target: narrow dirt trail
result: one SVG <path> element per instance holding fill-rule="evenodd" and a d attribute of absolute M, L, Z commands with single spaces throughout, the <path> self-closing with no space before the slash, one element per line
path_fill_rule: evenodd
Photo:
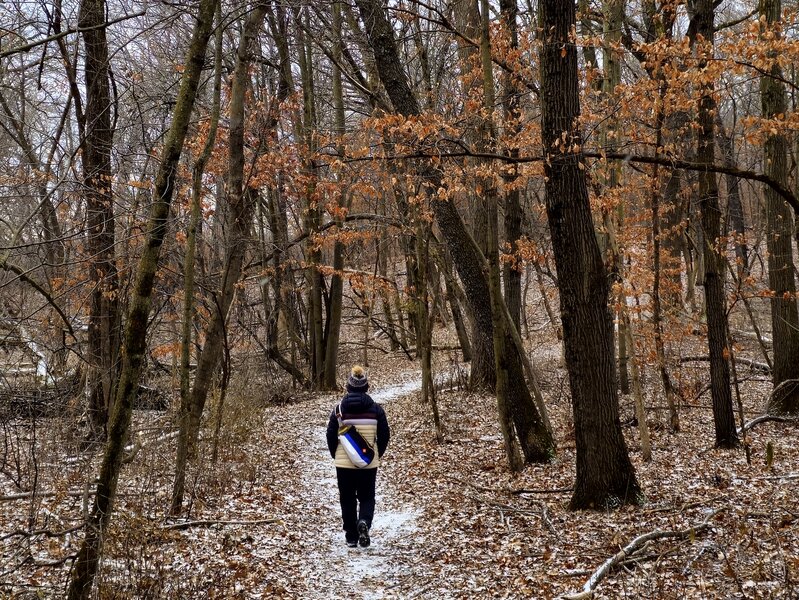
<path fill-rule="evenodd" d="M 300 496 L 304 499 L 303 513 L 297 523 L 300 548 L 299 558 L 301 575 L 307 586 L 307 599 L 323 599 L 343 597 L 371 600 L 412 597 L 415 578 L 415 566 L 419 559 L 415 550 L 415 533 L 419 525 L 420 508 L 398 499 L 390 468 L 381 467 L 378 474 L 375 517 L 372 528 L 372 546 L 366 549 L 346 547 L 341 524 L 335 470 L 327 449 L 322 425 L 326 423 L 337 396 L 323 396 L 306 405 L 309 412 L 307 421 L 313 424 L 313 430 L 309 429 L 305 438 L 306 450 L 300 454 L 298 468 L 302 473 Z M 392 401 L 419 391 L 421 383 L 413 380 L 370 392 L 371 396 L 386 409 L 390 419 Z M 385 461 L 391 461 L 391 443 Z M 402 435 L 394 429 L 392 436 Z"/>

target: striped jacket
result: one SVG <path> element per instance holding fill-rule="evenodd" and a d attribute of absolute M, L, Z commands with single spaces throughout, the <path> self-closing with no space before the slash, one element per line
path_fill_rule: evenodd
<path fill-rule="evenodd" d="M 348 392 L 340 402 L 342 425 L 353 425 L 369 444 L 375 447 L 377 454 L 371 464 L 367 468 L 378 468 L 380 459 L 388 446 L 390 431 L 384 409 L 367 394 L 358 392 Z M 353 469 L 357 468 L 350 460 L 338 441 L 338 433 L 339 425 L 335 407 L 330 416 L 326 433 L 328 449 L 336 467 Z"/>

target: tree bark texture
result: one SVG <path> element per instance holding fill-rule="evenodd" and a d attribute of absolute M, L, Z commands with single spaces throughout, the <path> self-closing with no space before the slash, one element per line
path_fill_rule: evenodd
<path fill-rule="evenodd" d="M 575 509 L 604 509 L 622 504 L 639 502 L 641 493 L 620 426 L 614 355 L 613 320 L 608 304 L 609 282 L 594 231 L 582 157 L 580 133 L 578 129 L 579 103 L 577 51 L 571 36 L 575 25 L 575 4 L 570 0 L 542 0 L 539 5 L 543 39 L 540 58 L 542 126 L 547 214 L 558 275 L 566 360 L 572 397 L 575 431 L 577 472 L 571 506 Z"/>
<path fill-rule="evenodd" d="M 663 319 L 661 281 L 662 272 L 661 249 L 661 225 L 659 179 L 659 165 L 655 165 L 652 177 L 651 206 L 652 247 L 653 259 L 652 265 L 653 273 L 652 296 L 652 320 L 658 369 L 669 412 L 669 426 L 671 431 L 676 433 L 680 428 L 675 391 L 667 368 L 665 346 L 663 332 Z M 666 83 L 661 81 L 660 92 L 656 112 L 656 147 L 661 147 L 663 142 L 664 108 L 664 100 L 666 88 Z M 668 175 L 670 183 L 675 181 L 675 174 L 671 171 Z"/>
<path fill-rule="evenodd" d="M 145 357 L 147 329 L 153 286 L 162 244 L 165 235 L 178 165 L 203 67 L 217 0 L 202 0 L 199 5 L 194 29 L 174 110 L 172 124 L 165 140 L 161 163 L 154 185 L 154 202 L 149 219 L 144 249 L 138 266 L 122 351 L 123 362 L 96 491 L 93 506 L 86 525 L 86 536 L 77 554 L 68 593 L 69 600 L 85 600 L 89 598 L 100 558 L 103 536 L 109 523 L 131 417 L 133 401 L 137 393 Z"/>
<path fill-rule="evenodd" d="M 710 362 L 711 388 L 716 441 L 716 447 L 735 447 L 738 443 L 734 417 L 728 356 L 726 299 L 724 287 L 725 273 L 724 247 L 719 248 L 721 233 L 721 214 L 716 174 L 709 171 L 700 171 L 698 175 L 699 185 L 698 195 L 699 199 L 703 237 L 702 245 L 705 265 L 704 283 Z M 703 69 L 712 53 L 714 38 L 714 0 L 697 0 L 689 31 L 694 48 L 700 58 L 698 68 Z M 699 102 L 698 121 L 700 128 L 697 134 L 697 163 L 713 164 L 715 157 L 714 115 L 717 110 L 711 86 L 705 85 Z"/>
<path fill-rule="evenodd" d="M 81 0 L 79 20 L 85 47 L 85 86 L 86 90 L 85 135 L 82 154 L 88 230 L 86 249 L 90 258 L 89 265 L 92 288 L 88 329 L 89 361 L 87 379 L 89 417 L 94 436 L 100 438 L 105 436 L 111 401 L 118 373 L 119 325 L 119 290 L 114 248 L 114 214 L 111 181 L 111 150 L 113 143 L 113 130 L 111 122 L 112 107 L 109 78 L 109 57 L 106 29 L 100 26 L 105 22 L 105 0 Z"/>
<path fill-rule="evenodd" d="M 797 310 L 796 285 L 794 269 L 792 236 L 794 232 L 793 214 L 786 202 L 776 194 L 774 190 L 767 186 L 764 191 L 767 228 L 766 234 L 769 286 L 772 293 L 770 300 L 773 346 L 773 383 L 775 388 L 785 381 L 791 379 L 799 379 L 799 314 Z M 763 117 L 772 119 L 787 113 L 787 96 L 782 80 L 782 70 L 776 60 L 770 67 L 769 75 L 760 77 L 761 104 Z M 768 135 L 764 149 L 765 173 L 787 187 L 788 181 L 788 141 L 783 133 Z M 760 5 L 761 16 L 765 17 L 768 28 L 781 22 L 781 0 L 761 0 Z M 771 411 L 799 413 L 799 403 L 792 406 L 769 406 Z"/>
<path fill-rule="evenodd" d="M 337 239 L 334 244 L 333 259 L 333 272 L 331 276 L 327 307 L 327 315 L 324 332 L 325 347 L 324 356 L 324 370 L 322 376 L 322 389 L 335 390 L 337 386 L 337 360 L 342 318 L 344 280 L 343 275 L 345 245 Z M 346 126 L 341 69 L 334 63 L 332 73 L 332 92 L 334 108 L 335 135 L 344 136 Z M 342 47 L 341 32 L 341 3 L 337 1 L 331 6 L 334 41 L 333 53 L 337 63 L 341 62 Z M 346 192 L 341 191 L 339 203 L 348 207 Z M 342 155 L 344 149 L 340 147 Z"/>
<path fill-rule="evenodd" d="M 504 226 L 505 240 L 513 254 L 518 250 L 517 244 L 521 236 L 522 211 L 521 202 L 521 191 L 515 184 L 516 174 L 515 170 L 506 180 L 509 189 L 504 193 Z M 520 267 L 513 261 L 506 261 L 503 266 L 504 297 L 509 312 L 517 330 L 521 331 L 521 313 L 524 308 L 521 290 L 522 273 Z M 505 127 L 510 129 L 506 135 L 518 135 L 521 131 L 519 100 L 523 92 L 516 76 L 510 72 L 506 72 L 503 77 L 502 88 L 502 102 Z M 518 13 L 517 0 L 500 0 L 501 21 L 509 38 L 508 47 L 515 52 L 518 48 L 517 17 Z M 507 154 L 512 157 L 519 157 L 519 148 L 511 148 Z"/>

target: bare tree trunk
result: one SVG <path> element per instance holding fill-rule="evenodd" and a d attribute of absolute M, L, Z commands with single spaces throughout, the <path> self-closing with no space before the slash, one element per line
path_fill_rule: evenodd
<path fill-rule="evenodd" d="M 521 192 L 515 183 L 517 173 L 514 171 L 507 177 L 506 182 L 509 188 L 504 195 L 504 226 L 505 240 L 513 254 L 518 250 L 518 242 L 521 236 Z M 505 301 L 512 319 L 517 329 L 521 332 L 521 312 L 525 306 L 522 301 L 521 284 L 522 276 L 521 265 L 514 261 L 506 261 L 503 265 L 503 276 Z M 519 134 L 521 130 L 519 99 L 522 93 L 517 77 L 512 72 L 506 72 L 503 78 L 502 91 L 503 118 L 507 128 L 506 137 Z M 508 46 L 513 53 L 518 50 L 517 18 L 518 14 L 517 0 L 500 0 L 500 10 L 501 20 L 508 36 Z M 507 154 L 512 158 L 519 157 L 519 148 L 513 148 Z"/>
<path fill-rule="evenodd" d="M 217 0 L 202 0 L 199 5 L 194 29 L 177 98 L 171 127 L 165 140 L 161 163 L 154 185 L 154 202 L 150 216 L 144 249 L 138 268 L 124 340 L 122 368 L 93 506 L 86 525 L 86 535 L 75 560 L 68 595 L 69 600 L 87 600 L 90 596 L 100 557 L 104 532 L 108 528 L 132 412 L 133 401 L 136 395 L 145 358 L 147 325 L 151 304 L 151 296 L 174 188 L 178 165 L 205 59 L 205 53 L 210 35 Z"/>
<path fill-rule="evenodd" d="M 175 473 L 169 514 L 176 515 L 180 512 L 184 497 L 186 468 L 188 455 L 188 421 L 190 413 L 190 374 L 189 369 L 194 315 L 195 271 L 195 260 L 197 240 L 201 214 L 202 180 L 206 165 L 211 156 L 216 139 L 220 112 L 222 61 L 222 38 L 221 5 L 217 5 L 216 18 L 214 77 L 209 129 L 205 145 L 193 168 L 191 211 L 187 230 L 186 253 L 184 260 L 184 302 L 182 319 L 180 365 L 180 425 L 176 456 Z"/>
<path fill-rule="evenodd" d="M 624 2 L 620 0 L 607 0 L 602 4 L 603 16 L 603 76 L 601 80 L 602 97 L 608 106 L 614 106 L 616 101 L 615 89 L 621 82 L 621 62 L 618 55 L 622 34 L 622 28 L 624 13 Z M 625 225 L 624 204 L 619 202 L 616 207 L 610 207 L 602 211 L 606 240 L 605 257 L 610 271 L 622 284 L 625 280 L 624 271 L 624 257 L 619 249 L 618 237 L 623 231 Z M 626 395 L 630 390 L 630 377 L 628 369 L 629 356 L 634 353 L 634 348 L 628 348 L 628 339 L 632 339 L 625 330 L 629 324 L 626 294 L 621 295 L 617 323 L 619 383 L 620 391 Z M 602 145 L 608 153 L 616 153 L 621 137 L 616 117 L 612 116 L 601 124 Z M 620 185 L 620 161 L 609 161 L 602 175 L 605 191 L 611 191 Z"/>
<path fill-rule="evenodd" d="M 471 348 L 467 330 L 464 322 L 464 318 L 460 308 L 462 292 L 455 281 L 450 269 L 451 260 L 444 260 L 445 257 L 438 253 L 439 267 L 439 271 L 443 274 L 445 285 L 446 294 L 461 349 L 464 362 L 469 362 L 471 359 Z"/>
<path fill-rule="evenodd" d="M 119 367 L 117 363 L 119 344 L 119 304 L 118 281 L 114 252 L 115 226 L 111 180 L 111 150 L 113 143 L 113 130 L 111 120 L 112 107 L 109 78 L 109 55 L 105 27 L 105 0 L 81 0 L 79 20 L 85 47 L 86 128 L 82 154 L 87 216 L 87 252 L 90 257 L 90 278 L 92 285 L 88 338 L 89 366 L 87 376 L 90 421 L 95 438 L 104 438 Z"/>
<path fill-rule="evenodd" d="M 797 310 L 796 283 L 794 272 L 793 247 L 793 215 L 787 204 L 767 185 L 764 191 L 765 197 L 767 226 L 766 239 L 768 254 L 768 264 L 773 347 L 773 383 L 775 388 L 786 380 L 799 379 L 799 314 Z M 772 64 L 768 75 L 760 78 L 761 105 L 764 118 L 783 118 L 787 111 L 787 99 L 781 69 L 773 53 L 771 53 Z M 786 187 L 788 183 L 788 168 L 787 164 L 788 142 L 783 133 L 768 135 L 764 149 L 765 173 Z M 779 25 L 782 19 L 781 0 L 761 0 L 760 5 L 761 16 L 775 35 L 779 36 L 779 29 L 771 29 L 775 24 Z M 799 395 L 794 394 L 792 398 L 786 395 L 781 403 L 772 402 L 768 408 L 769 412 L 799 414 Z"/>
<path fill-rule="evenodd" d="M 715 173 L 703 170 L 699 175 L 699 197 L 703 238 L 702 245 L 705 265 L 704 282 L 710 360 L 711 390 L 717 447 L 731 448 L 738 444 L 732 401 L 729 363 L 727 357 L 728 353 L 726 300 L 724 288 L 725 271 L 722 256 L 724 248 L 716 248 L 721 242 L 721 216 L 718 194 L 718 187 Z M 689 28 L 689 38 L 699 57 L 699 69 L 703 68 L 712 55 L 714 40 L 714 0 L 697 0 Z M 701 128 L 698 134 L 697 162 L 713 165 L 715 154 L 714 116 L 716 109 L 712 86 L 705 84 L 699 104 L 698 122 Z"/>
<path fill-rule="evenodd" d="M 494 359 L 496 376 L 496 392 L 499 422 L 502 433 L 508 465 L 511 471 L 519 471 L 523 464 L 514 433 L 513 413 L 508 395 L 509 374 L 505 331 L 506 324 L 503 316 L 501 280 L 500 276 L 498 226 L 498 193 L 493 178 L 491 176 L 482 178 L 481 185 L 483 189 L 483 200 L 486 204 L 486 245 L 489 270 L 489 285 L 492 313 Z M 494 86 L 491 58 L 488 0 L 480 0 L 481 32 L 480 52 L 483 71 L 483 91 L 485 118 L 480 128 L 481 136 L 479 143 L 482 150 L 487 152 L 494 151 L 494 129 L 493 124 Z"/>
<path fill-rule="evenodd" d="M 431 234 L 429 225 L 416 214 L 417 227 L 416 242 L 417 247 L 418 285 L 416 293 L 417 337 L 417 354 L 419 355 L 422 367 L 422 399 L 425 404 L 431 405 L 436 436 L 438 443 L 443 442 L 443 436 L 432 372 L 432 325 L 430 317 L 429 292 L 427 277 L 427 269 L 429 261 L 429 243 Z"/>
<path fill-rule="evenodd" d="M 581 134 L 576 128 L 580 111 L 576 46 L 570 41 L 575 25 L 575 4 L 570 0 L 542 0 L 539 4 L 541 29 L 543 36 L 540 62 L 543 149 L 547 159 L 544 163 L 547 214 L 558 275 L 567 367 L 571 389 L 575 427 L 577 470 L 571 508 L 603 509 L 621 504 L 641 502 L 641 493 L 620 426 L 614 355 L 613 323 L 608 306 L 609 287 L 608 279 L 594 231 L 583 162 Z"/>
<path fill-rule="evenodd" d="M 321 272 L 322 252 L 317 247 L 315 237 L 321 226 L 322 210 L 319 204 L 314 198 L 316 186 L 316 176 L 315 168 L 310 158 L 306 157 L 303 164 L 307 182 L 305 192 L 307 205 L 305 225 L 309 234 L 306 249 L 307 262 L 306 277 L 308 281 L 308 324 L 310 333 L 311 377 L 314 387 L 320 387 L 324 372 L 325 352 L 323 310 L 323 298 L 324 280 Z M 311 43 L 306 37 L 302 20 L 307 17 L 307 8 L 294 7 L 297 39 L 297 54 L 302 84 L 303 114 L 299 133 L 309 155 L 317 148 L 317 128 L 316 103 L 311 58 Z"/>
<path fill-rule="evenodd" d="M 492 338 L 486 334 L 486 323 L 482 323 L 473 318 L 470 322 L 471 329 L 472 355 L 469 383 L 470 388 L 474 390 L 495 389 L 495 369 Z M 481 85 L 479 73 L 480 62 L 479 49 L 473 45 L 462 40 L 458 40 L 458 54 L 460 67 L 464 73 L 462 94 L 465 99 L 472 96 Z M 479 0 L 460 0 L 452 6 L 457 25 L 471 40 L 480 39 L 480 23 Z M 484 254 L 486 247 L 486 210 L 484 206 L 484 200 L 472 193 L 469 198 L 469 214 L 471 218 L 471 235 L 480 252 Z M 473 117 L 466 131 L 467 142 L 473 144 L 477 141 L 481 124 Z M 484 301 L 490 305 L 488 297 Z"/>
<path fill-rule="evenodd" d="M 328 390 L 335 390 L 337 386 L 337 360 L 342 318 L 343 292 L 344 244 L 336 239 L 334 244 L 333 263 L 333 273 L 331 277 L 327 315 L 324 334 L 325 349 L 324 354 L 324 365 L 322 377 L 322 388 Z M 341 4 L 338 0 L 332 4 L 334 45 L 333 52 L 336 62 L 332 68 L 332 91 L 334 108 L 335 128 L 334 133 L 339 136 L 343 136 L 345 132 L 345 109 L 344 105 L 341 70 L 338 66 L 341 61 L 342 46 L 341 35 Z M 339 202 L 344 206 L 349 207 L 346 195 L 342 190 Z M 340 144 L 340 152 L 343 153 L 343 148 Z"/>

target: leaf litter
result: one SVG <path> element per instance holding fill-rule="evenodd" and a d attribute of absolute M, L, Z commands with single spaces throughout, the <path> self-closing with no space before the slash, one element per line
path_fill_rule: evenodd
<path fill-rule="evenodd" d="M 291 392 L 288 403 L 270 406 L 257 401 L 258 386 L 232 392 L 217 464 L 211 464 L 205 439 L 204 452 L 188 479 L 187 520 L 249 521 L 254 524 L 211 524 L 179 530 L 166 529 L 175 439 L 161 434 L 169 429 L 170 415 L 137 414 L 136 429 L 153 432 L 134 462 L 125 467 L 99 578 L 100 598 L 361 598 L 556 598 L 579 591 L 595 570 L 634 538 L 651 531 L 681 531 L 696 525 L 715 510 L 709 529 L 681 539 L 656 539 L 612 570 L 597 586 L 594 598 L 795 598 L 799 592 L 799 438 L 795 424 L 762 423 L 747 434 L 753 459 L 748 465 L 742 450 L 714 450 L 712 416 L 707 405 L 695 404 L 681 408 L 682 432 L 673 435 L 660 425 L 661 414 L 649 412 L 654 460 L 642 462 L 635 427 L 623 428 L 647 504 L 608 512 L 567 510 L 574 473 L 574 441 L 569 398 L 556 352 L 546 352 L 537 358 L 559 447 L 554 463 L 528 466 L 518 475 L 507 472 L 492 396 L 454 389 L 437 392 L 444 423 L 445 443 L 436 443 L 430 408 L 419 401 L 419 375 L 413 363 L 395 354 L 375 358 L 370 369 L 371 393 L 384 404 L 392 429 L 392 441 L 378 475 L 377 507 L 370 549 L 347 548 L 341 531 L 335 472 L 325 446 L 324 429 L 338 395 Z M 68 492 L 86 488 L 98 461 L 65 460 L 71 432 L 41 425 L 37 458 L 39 490 L 55 491 L 54 496 L 0 502 L 0 595 L 14 597 L 62 597 L 72 556 L 82 538 L 79 530 L 54 537 L 37 531 L 62 532 L 79 525 L 85 500 Z M 769 384 L 755 380 L 742 386 L 746 410 L 756 415 Z M 452 362 L 439 357 L 437 373 L 453 372 Z M 622 398 L 622 420 L 633 413 L 631 401 Z M 5 476 L 3 494 L 20 492 Z M 775 455 L 770 469 L 764 464 L 768 444 Z"/>

